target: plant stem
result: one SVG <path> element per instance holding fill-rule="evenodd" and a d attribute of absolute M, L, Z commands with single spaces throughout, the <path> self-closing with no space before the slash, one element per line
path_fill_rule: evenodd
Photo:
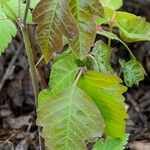
<path fill-rule="evenodd" d="M 79 72 L 77 76 L 73 85 L 74 86 L 76 86 L 82 74 L 87 70 L 86 67 L 81 67 Z"/>
<path fill-rule="evenodd" d="M 114 13 L 111 19 L 109 24 L 110 28 L 110 32 L 114 31 L 113 30 L 113 26 L 116 14 L 117 13 Z M 111 39 L 109 37 L 108 41 L 108 45 L 110 49 L 111 47 Z"/>
<path fill-rule="evenodd" d="M 21 31 L 22 31 L 23 38 L 25 46 L 26 52 L 27 55 L 30 68 L 30 71 L 32 80 L 33 86 L 35 97 L 35 103 L 37 107 L 37 100 L 39 91 L 38 80 L 36 74 L 36 70 L 35 66 L 34 59 L 31 46 L 29 38 L 28 30 L 27 27 L 23 27 Z"/>

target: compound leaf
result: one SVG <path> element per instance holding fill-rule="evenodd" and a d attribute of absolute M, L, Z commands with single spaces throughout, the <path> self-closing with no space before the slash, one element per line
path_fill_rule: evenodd
<path fill-rule="evenodd" d="M 62 49 L 63 45 L 63 35 L 67 37 L 68 39 L 72 39 L 78 34 L 78 30 L 76 24 L 76 23 L 69 7 L 67 0 L 41 0 L 37 5 L 33 11 L 33 18 L 34 22 L 38 24 L 36 32 L 37 38 L 40 46 L 43 52 L 46 61 L 47 63 L 52 56 L 53 54 L 54 53 Z"/>
<path fill-rule="evenodd" d="M 146 73 L 142 65 L 136 60 L 131 60 L 127 62 L 123 61 L 120 61 L 120 65 L 121 64 L 124 77 L 124 80 L 125 82 L 128 87 L 132 87 L 134 84 L 137 85 L 138 85 L 140 81 L 144 80 Z"/>
<path fill-rule="evenodd" d="M 123 0 L 99 0 L 103 5 L 104 7 L 108 7 L 114 10 L 116 10 L 122 7 L 123 5 Z"/>
<path fill-rule="evenodd" d="M 70 7 L 77 23 L 79 32 L 79 35 L 74 39 L 69 40 L 70 45 L 73 49 L 77 55 L 82 61 L 90 51 L 91 47 L 94 43 L 96 35 L 96 26 L 95 22 L 96 16 L 101 17 L 103 16 L 103 8 L 99 0 L 92 0 L 94 1 L 88 0 L 68 0 Z"/>
<path fill-rule="evenodd" d="M 100 112 L 93 101 L 81 90 L 76 87 L 70 87 L 59 92 L 53 96 L 49 98 L 48 102 L 39 110 L 37 119 L 37 123 L 38 125 L 43 127 L 43 130 L 41 134 L 45 141 L 46 146 L 50 149 L 62 149 L 75 150 L 79 149 L 86 150 L 86 141 L 93 142 L 93 138 L 96 137 L 101 137 L 103 132 L 104 127 L 104 123 Z"/>
<path fill-rule="evenodd" d="M 116 138 L 106 137 L 106 138 L 105 142 L 100 141 L 100 140 L 96 142 L 96 144 L 94 146 L 94 150 L 124 150 L 125 148 L 125 146 L 128 142 L 129 134 L 125 134 L 123 138 L 120 139 Z"/>
<path fill-rule="evenodd" d="M 85 75 L 81 78 L 80 79 L 78 83 L 78 87 L 82 89 L 86 94 L 92 98 L 92 99 L 96 104 L 101 112 L 104 119 L 105 125 L 106 125 L 105 130 L 105 134 L 111 137 L 116 138 L 122 138 L 125 132 L 125 119 L 129 116 L 126 114 L 126 110 L 124 102 L 124 98 L 122 95 L 127 89 L 126 87 L 120 84 L 122 81 L 121 79 L 115 76 L 109 75 L 107 75 L 100 73 L 89 71 L 87 71 Z"/>
<path fill-rule="evenodd" d="M 93 68 L 94 71 L 99 72 L 106 74 L 113 74 L 114 72 L 111 66 L 110 62 L 111 52 L 109 47 L 108 46 L 108 45 L 101 41 L 99 41 L 95 43 L 95 46 L 92 51 L 90 55 L 88 56 L 91 56 L 92 60 L 92 64 Z"/>

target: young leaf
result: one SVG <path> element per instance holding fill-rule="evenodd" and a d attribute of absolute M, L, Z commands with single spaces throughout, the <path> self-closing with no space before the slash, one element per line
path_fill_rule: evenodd
<path fill-rule="evenodd" d="M 99 141 L 98 140 L 94 146 L 94 150 L 124 150 L 125 148 L 125 146 L 128 142 L 129 134 L 125 134 L 123 138 L 120 139 L 108 137 L 106 138 L 105 142 Z"/>
<path fill-rule="evenodd" d="M 50 77 L 50 81 L 49 85 L 52 89 L 56 94 L 56 92 L 61 90 L 72 85 L 79 70 L 78 66 L 75 64 L 74 60 L 71 56 L 67 55 L 65 55 L 67 56 L 59 60 L 53 64 L 51 73 Z"/>
<path fill-rule="evenodd" d="M 3 12 L 1 8 L 0 6 L 0 19 L 1 17 L 0 22 L 0 56 L 3 51 L 4 53 L 5 47 L 6 49 L 8 45 L 11 41 L 13 36 L 14 38 L 15 36 L 17 32 L 17 31 L 16 27 L 14 23 L 7 19 L 5 18 L 7 18 L 5 14 Z"/>
<path fill-rule="evenodd" d="M 104 23 L 109 24 L 110 20 L 113 18 L 113 27 L 117 27 L 119 29 L 121 38 L 125 41 L 127 42 L 131 42 L 142 41 L 150 40 L 150 23 L 146 22 L 145 18 L 140 17 L 130 13 L 119 11 L 115 11 L 110 8 L 106 7 L 105 8 L 105 17 L 104 19 L 98 18 L 97 21 L 98 24 Z M 112 17 L 114 16 L 114 18 Z"/>
<path fill-rule="evenodd" d="M 41 0 L 37 5 L 33 11 L 33 19 L 35 23 L 38 23 L 36 33 L 38 40 L 40 46 L 43 52 L 46 61 L 47 63 L 52 56 L 53 54 L 54 53 L 62 49 L 63 45 L 63 35 L 67 37 L 67 38 L 71 40 L 72 39 L 78 34 L 78 30 L 76 24 L 76 23 L 69 7 L 67 0 Z"/>
<path fill-rule="evenodd" d="M 96 35 L 96 29 L 95 18 L 96 16 L 101 17 L 103 16 L 103 8 L 99 0 L 92 0 L 94 1 L 88 0 L 68 0 L 69 2 L 70 7 L 77 23 L 79 32 L 79 35 L 74 39 L 69 40 L 70 45 L 73 49 L 77 55 L 82 61 L 90 51 L 91 47 L 94 43 Z"/>
<path fill-rule="evenodd" d="M 38 125 L 43 127 L 43 130 L 41 134 L 44 139 L 45 139 L 45 143 L 49 150 L 50 149 L 56 149 L 75 150 L 79 149 L 86 150 L 86 141 L 93 142 L 93 137 L 101 137 L 103 132 L 104 127 L 104 123 L 100 112 L 97 108 L 93 101 L 81 90 L 76 87 L 70 87 L 68 88 L 63 90 L 56 94 L 52 97 L 49 97 L 49 99 L 47 103 L 39 110 L 37 119 L 37 123 Z"/>
<path fill-rule="evenodd" d="M 108 45 L 101 41 L 97 41 L 99 42 L 96 42 L 95 46 L 92 51 L 90 55 L 88 56 L 91 56 L 92 60 L 93 70 L 97 72 L 100 72 L 106 74 L 113 74 L 114 72 L 111 66 L 110 62 L 111 52 L 109 47 L 108 46 Z"/>
<path fill-rule="evenodd" d="M 130 54 L 131 58 L 133 58 L 134 60 L 135 57 L 132 53 L 131 51 L 125 42 L 122 41 L 117 35 L 113 33 L 108 31 L 102 30 L 103 31 L 98 31 L 98 35 L 99 34 L 108 38 L 109 39 L 116 40 L 122 43 L 127 49 Z"/>
<path fill-rule="evenodd" d="M 120 84 L 122 81 L 121 79 L 115 76 L 109 75 L 107 75 L 100 73 L 89 71 L 87 71 L 85 75 L 81 78 L 80 79 L 78 83 L 78 87 L 82 89 L 86 94 L 92 98 L 92 99 L 96 104 L 101 112 L 104 119 L 105 125 L 106 125 L 105 130 L 105 134 L 108 136 L 115 138 L 122 138 L 124 134 L 125 130 L 125 123 L 124 119 L 125 119 L 129 116 L 126 114 L 126 110 L 124 102 L 124 98 L 122 95 L 127 89 L 126 87 Z"/>
<path fill-rule="evenodd" d="M 114 10 L 116 10 L 122 7 L 123 5 L 123 0 L 99 0 L 105 7 L 109 7 Z"/>
<path fill-rule="evenodd" d="M 150 23 L 146 22 L 145 18 L 142 18 L 137 16 L 130 13 L 124 12 L 118 12 L 116 16 L 117 23 L 117 27 L 118 27 L 120 31 L 120 35 L 123 40 L 127 42 L 131 42 L 142 41 L 150 40 Z"/>
<path fill-rule="evenodd" d="M 121 64 L 124 77 L 124 80 L 126 84 L 128 87 L 132 87 L 134 84 L 137 85 L 138 85 L 140 81 L 144 80 L 144 78 L 146 74 L 146 73 L 142 65 L 136 60 L 131 60 L 127 62 L 124 61 L 120 61 L 120 65 Z"/>

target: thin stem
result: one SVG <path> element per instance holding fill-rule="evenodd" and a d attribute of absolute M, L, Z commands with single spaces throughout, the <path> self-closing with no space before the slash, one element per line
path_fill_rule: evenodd
<path fill-rule="evenodd" d="M 30 0 L 27 0 L 26 2 L 26 6 L 25 13 L 23 21 L 22 20 L 18 18 L 18 21 L 17 22 L 20 27 L 21 31 L 22 31 L 23 39 L 25 46 L 26 52 L 28 59 L 29 67 L 30 65 L 30 70 L 32 81 L 34 91 L 35 99 L 36 110 L 37 112 L 38 104 L 38 100 L 37 102 L 39 92 L 39 88 L 38 81 L 36 73 L 36 69 L 34 61 L 34 56 L 33 56 L 31 44 L 28 30 L 26 23 L 26 21 L 27 17 L 30 4 Z M 39 148 L 40 150 L 44 149 L 42 145 L 42 140 L 40 136 L 40 128 L 38 125 L 38 130 L 39 144 Z"/>
<path fill-rule="evenodd" d="M 29 38 L 28 30 L 26 26 L 25 28 L 22 28 L 22 33 L 24 42 L 27 55 L 30 68 L 30 71 L 33 85 L 35 97 L 35 103 L 37 107 L 37 100 L 39 91 L 38 80 L 36 74 L 36 70 L 35 66 L 34 59 L 31 46 Z"/>
<path fill-rule="evenodd" d="M 109 24 L 110 28 L 110 32 L 114 31 L 113 30 L 113 26 L 116 14 L 115 12 L 111 19 Z M 111 43 L 112 39 L 110 37 L 108 40 L 108 45 L 110 49 L 111 47 Z"/>
<path fill-rule="evenodd" d="M 81 67 L 79 72 L 77 76 L 73 85 L 74 86 L 76 86 L 82 74 L 87 70 L 86 67 Z"/>
<path fill-rule="evenodd" d="M 26 5 L 25 12 L 23 20 L 23 23 L 26 24 L 26 23 L 28 12 L 30 5 L 30 0 L 26 0 Z"/>
<path fill-rule="evenodd" d="M 21 0 L 18 0 L 18 19 L 22 18 L 21 17 Z"/>

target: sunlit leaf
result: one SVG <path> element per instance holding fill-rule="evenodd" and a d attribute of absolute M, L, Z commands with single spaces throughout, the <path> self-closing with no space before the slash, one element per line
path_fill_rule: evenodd
<path fill-rule="evenodd" d="M 101 17 L 103 16 L 103 8 L 99 0 L 92 0 L 94 1 L 88 0 L 68 0 L 69 4 L 76 21 L 78 26 L 79 34 L 75 39 L 71 40 L 69 40 L 69 42 L 71 46 L 77 55 L 82 61 L 90 51 L 91 47 L 94 43 L 96 35 L 96 26 L 95 22 L 96 16 Z"/>
<path fill-rule="evenodd" d="M 17 20 L 18 18 L 18 0 L 0 0 L 0 5 L 8 18 L 11 20 Z M 24 4 L 22 0 L 21 2 L 21 10 L 20 8 L 21 12 L 21 19 L 23 19 L 26 5 L 25 2 Z M 27 23 L 32 24 L 32 15 L 30 10 L 29 10 L 27 18 Z M 7 5 L 4 5 L 5 4 Z"/>
<path fill-rule="evenodd" d="M 30 0 L 30 8 L 34 9 L 40 0 Z"/>
<path fill-rule="evenodd" d="M 5 18 L 7 18 L 5 14 L 3 12 L 1 8 L 0 9 L 0 19 L 1 17 L 0 22 L 0 56 L 3 51 L 4 53 L 4 51 L 7 47 L 10 42 L 11 42 L 13 36 L 14 38 L 15 36 L 17 32 L 17 31 L 16 27 L 14 23 L 7 19 Z"/>
<path fill-rule="evenodd" d="M 114 71 L 113 70 L 110 63 L 111 52 L 109 47 L 108 46 L 108 45 L 101 41 L 97 41 L 99 42 L 96 42 L 95 46 L 92 51 L 90 55 L 88 56 L 91 56 L 92 60 L 92 64 L 93 68 L 94 71 L 101 72 L 105 74 L 113 74 Z"/>
<path fill-rule="evenodd" d="M 116 16 L 117 23 L 117 27 L 118 27 L 120 31 L 120 35 L 123 40 L 127 42 L 131 42 L 142 41 L 150 40 L 150 23 L 146 22 L 146 19 L 141 17 L 139 17 L 130 13 L 124 12 L 118 12 Z"/>
<path fill-rule="evenodd" d="M 106 126 L 105 130 L 105 134 L 111 137 L 118 138 L 122 138 L 125 132 L 125 120 L 128 116 L 126 113 L 125 105 L 124 102 L 124 98 L 122 95 L 127 89 L 126 87 L 120 84 L 122 81 L 121 79 L 115 76 L 109 75 L 107 75 L 100 73 L 89 71 L 87 71 L 85 75 L 81 78 L 80 79 L 78 83 L 78 87 L 82 89 L 86 94 L 88 94 L 96 104 L 101 112 Z"/>
<path fill-rule="evenodd" d="M 70 40 L 74 38 L 78 33 L 77 27 L 75 21 L 68 4 L 67 0 L 41 0 L 37 5 L 33 11 L 33 20 L 38 24 L 36 32 L 38 42 L 43 52 L 46 61 L 47 63 L 52 56 L 53 54 L 54 53 L 62 49 L 63 45 L 63 35 L 70 39 Z"/>
<path fill-rule="evenodd" d="M 125 134 L 123 138 L 120 139 L 108 137 L 106 138 L 105 142 L 100 141 L 100 140 L 96 142 L 96 144 L 94 146 L 94 150 L 124 150 L 125 149 L 125 145 L 129 142 L 128 141 L 129 134 Z"/>
<path fill-rule="evenodd" d="M 121 11 L 115 11 L 111 9 L 106 7 L 105 10 L 105 19 L 97 18 L 97 23 L 101 25 L 102 23 L 105 24 L 109 24 L 111 19 L 113 18 L 113 27 L 117 27 L 119 29 L 120 35 L 120 36 L 124 41 L 129 42 L 143 41 L 150 40 L 150 23 L 146 22 L 146 19 L 135 15 L 133 14 Z"/>
<path fill-rule="evenodd" d="M 124 80 L 126 84 L 128 87 L 132 87 L 134 84 L 137 85 L 138 85 L 140 81 L 144 80 L 146 73 L 143 67 L 138 61 L 134 60 L 131 60 L 127 62 L 123 61 L 120 61 L 120 65 L 121 64 L 124 77 Z"/>
<path fill-rule="evenodd" d="M 100 112 L 93 101 L 82 91 L 76 87 L 72 87 L 65 89 L 60 92 L 49 98 L 48 102 L 39 110 L 37 118 L 37 123 L 38 125 L 43 127 L 42 133 L 41 134 L 42 136 L 45 140 L 46 147 L 51 150 L 52 149 L 58 149 L 75 150 L 80 149 L 85 150 L 87 149 L 86 145 L 86 141 L 91 142 L 95 141 L 92 139 L 95 137 L 101 137 L 103 132 L 104 127 L 104 123 Z"/>
<path fill-rule="evenodd" d="M 123 0 L 99 0 L 105 7 L 109 7 L 114 10 L 116 10 L 122 7 L 123 5 Z"/>
<path fill-rule="evenodd" d="M 55 90 L 55 92 L 59 91 L 63 89 L 72 85 L 79 70 L 78 66 L 75 63 L 73 58 L 71 57 L 73 56 L 66 55 L 66 57 L 64 56 L 65 57 L 59 60 L 53 64 L 52 69 L 50 76 L 50 81 L 49 86 L 53 89 L 51 90 Z"/>

